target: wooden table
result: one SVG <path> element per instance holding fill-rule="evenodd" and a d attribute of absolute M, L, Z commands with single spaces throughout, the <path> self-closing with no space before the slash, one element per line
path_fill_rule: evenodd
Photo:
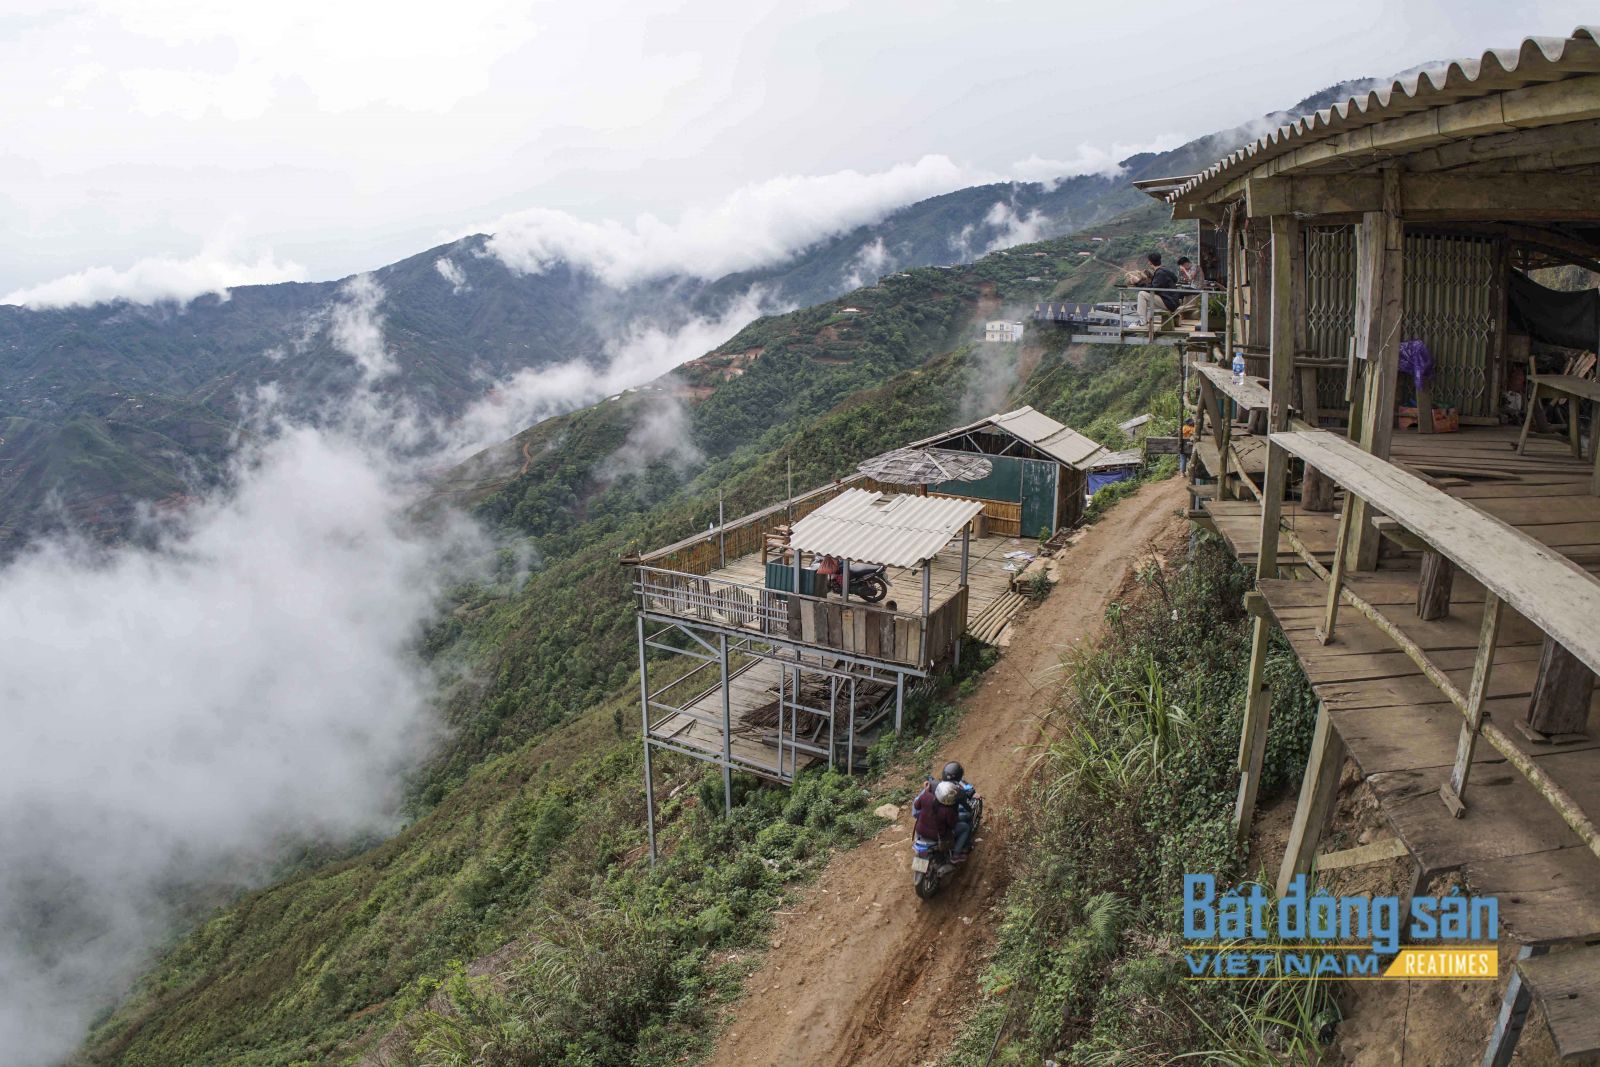
<path fill-rule="evenodd" d="M 1583 459 L 1579 428 L 1579 406 L 1585 399 L 1595 405 L 1594 414 L 1591 424 L 1591 449 L 1595 466 L 1591 484 L 1591 493 L 1600 496 L 1600 382 L 1569 375 L 1533 375 L 1525 420 L 1517 446 L 1518 453 L 1522 454 L 1530 431 L 1536 406 L 1542 391 L 1556 397 L 1566 397 L 1569 401 L 1568 434 L 1573 457 Z"/>

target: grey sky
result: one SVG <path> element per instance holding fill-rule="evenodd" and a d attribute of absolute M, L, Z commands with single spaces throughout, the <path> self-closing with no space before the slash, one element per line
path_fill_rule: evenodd
<path fill-rule="evenodd" d="M 279 0 L 267 5 L 171 0 L 9 0 L 0 19 L 0 295 L 100 266 L 77 287 L 148 295 L 172 284 L 334 277 L 378 265 L 529 208 L 561 212 L 587 224 L 616 219 L 631 230 L 645 211 L 673 227 L 687 210 L 712 214 L 734 192 L 781 176 L 900 170 L 894 195 L 918 196 L 993 176 L 1043 177 L 1038 158 L 1087 169 L 1139 146 L 1170 143 L 1243 121 L 1347 77 L 1370 76 L 1518 42 L 1526 34 L 1566 35 L 1585 15 L 1580 4 L 1346 0 L 1332 7 L 1272 2 L 1091 4 L 1023 0 L 677 3 L 607 0 L 555 4 L 470 0 L 428 5 L 360 0 Z M 833 185 L 799 208 L 825 218 Z"/>

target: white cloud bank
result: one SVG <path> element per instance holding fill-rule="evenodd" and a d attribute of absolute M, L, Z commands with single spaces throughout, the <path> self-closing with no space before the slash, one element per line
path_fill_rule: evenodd
<path fill-rule="evenodd" d="M 34 545 L 0 571 L 0 872 L 0 1048 L 7 1065 L 45 1067 L 71 1051 L 92 1016 L 120 995 L 173 927 L 172 903 L 187 886 L 236 887 L 263 879 L 288 847 L 307 841 L 339 842 L 393 831 L 400 783 L 437 736 L 432 679 L 413 651 L 422 628 L 434 618 L 455 560 L 481 555 L 485 544 L 463 520 L 421 529 L 406 519 L 416 465 L 395 458 L 406 446 L 407 421 L 364 392 L 346 404 L 347 421 L 318 429 L 264 421 L 254 444 L 236 460 L 232 485 L 193 506 L 147 545 L 105 551 L 68 539 Z M 360 277 L 316 320 L 371 381 L 383 373 L 382 289 Z"/>
<path fill-rule="evenodd" d="M 486 250 L 513 270 L 538 274 L 560 260 L 587 268 L 612 285 L 622 286 L 641 279 L 677 273 L 708 279 L 783 261 L 825 238 L 879 221 L 898 207 L 971 184 L 976 176 L 944 155 L 927 155 L 914 162 L 871 173 L 848 170 L 821 176 L 783 176 L 744 186 L 716 205 L 687 208 L 677 222 L 666 222 L 652 215 L 641 215 L 630 226 L 613 221 L 588 222 L 562 211 L 539 209 L 507 215 L 484 228 L 492 234 Z"/>
<path fill-rule="evenodd" d="M 521 371 L 499 382 L 489 394 L 468 409 L 447 435 L 447 453 L 457 459 L 490 443 L 502 441 L 541 420 L 651 381 L 717 347 L 759 316 L 781 313 L 789 308 L 769 304 L 762 290 L 753 288 L 716 315 L 693 317 L 679 324 L 632 323 L 607 342 L 602 366 L 578 360 Z"/>
<path fill-rule="evenodd" d="M 145 258 L 122 270 L 107 266 L 94 266 L 52 280 L 15 290 L 0 298 L 0 304 L 14 304 L 39 309 L 85 306 L 122 300 L 138 303 L 175 302 L 185 303 L 210 292 L 226 297 L 229 289 L 240 286 L 306 280 L 305 268 L 291 261 L 280 261 L 266 251 L 250 262 L 233 258 L 226 249 L 209 247 L 189 259 Z"/>
<path fill-rule="evenodd" d="M 1167 152 L 1184 144 L 1190 138 L 1174 134 L 1165 134 L 1145 143 L 1114 143 L 1107 147 L 1080 142 L 1074 156 L 1064 159 L 1043 158 L 1035 154 L 1012 164 L 1007 170 L 1015 180 L 1041 182 L 1052 189 L 1063 178 L 1084 175 L 1093 175 L 1110 178 L 1118 177 L 1125 171 L 1121 162 L 1137 154 Z"/>

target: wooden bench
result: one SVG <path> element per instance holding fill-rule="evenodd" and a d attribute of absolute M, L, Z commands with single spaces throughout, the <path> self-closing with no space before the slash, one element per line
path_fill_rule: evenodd
<path fill-rule="evenodd" d="M 1524 422 L 1517 445 L 1518 454 L 1524 453 L 1540 394 L 1547 393 L 1553 397 L 1564 397 L 1569 400 L 1568 435 L 1573 457 L 1583 459 L 1579 427 L 1579 405 L 1586 400 L 1595 406 L 1591 423 L 1591 448 L 1594 470 L 1591 481 L 1591 493 L 1600 496 L 1600 382 L 1565 374 L 1544 376 L 1534 374 Z"/>
<path fill-rule="evenodd" d="M 1321 470 L 1347 490 L 1320 638 L 1325 644 L 1333 639 L 1340 602 L 1350 602 L 1396 642 L 1465 716 L 1452 775 L 1441 794 L 1453 812 L 1459 814 L 1477 737 L 1483 736 L 1514 765 L 1557 810 L 1589 848 L 1600 857 L 1600 832 L 1571 798 L 1533 763 L 1510 737 L 1483 716 L 1503 605 L 1509 605 L 1546 635 L 1546 648 L 1529 713 L 1534 732 L 1557 733 L 1551 726 L 1581 727 L 1587 715 L 1588 691 L 1575 701 L 1583 679 L 1600 670 L 1600 582 L 1580 567 L 1502 521 L 1428 484 L 1422 479 L 1364 451 L 1342 437 L 1318 429 L 1270 434 L 1271 444 Z M 1342 588 L 1346 554 L 1355 512 L 1352 497 L 1366 501 L 1432 551 L 1481 583 L 1486 593 L 1483 627 L 1469 691 L 1463 694 L 1392 621 Z M 1559 700 L 1549 699 L 1551 689 L 1564 686 Z M 1580 667 L 1584 674 L 1574 683 L 1570 676 Z"/>

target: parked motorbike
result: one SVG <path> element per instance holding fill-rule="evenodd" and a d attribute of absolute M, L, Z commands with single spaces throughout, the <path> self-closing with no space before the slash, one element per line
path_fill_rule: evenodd
<path fill-rule="evenodd" d="M 888 595 L 889 584 L 885 575 L 886 567 L 880 564 L 859 564 L 851 563 L 849 569 L 850 573 L 849 586 L 850 595 L 868 603 L 878 603 Z M 842 586 L 840 574 L 836 572 L 828 576 L 828 587 L 830 592 L 837 594 L 841 592 Z"/>
<path fill-rule="evenodd" d="M 952 840 L 935 841 L 914 833 L 912 866 L 914 890 L 919 898 L 925 900 L 932 898 L 954 874 L 959 867 L 950 859 Z M 973 851 L 975 852 L 977 838 L 980 828 L 984 805 L 981 797 L 975 797 L 971 799 L 972 812 Z M 971 863 L 971 852 L 967 860 L 961 866 Z"/>

